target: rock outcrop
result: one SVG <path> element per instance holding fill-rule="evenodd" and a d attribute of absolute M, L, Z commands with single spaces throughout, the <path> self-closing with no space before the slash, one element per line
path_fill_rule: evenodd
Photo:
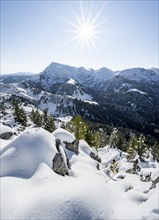
<path fill-rule="evenodd" d="M 99 156 L 92 152 L 90 152 L 90 157 L 99 162 L 100 164 L 101 162 L 101 158 Z"/>
<path fill-rule="evenodd" d="M 65 148 L 69 150 L 75 152 L 73 153 L 79 154 L 79 141 L 78 140 L 74 140 L 74 141 L 70 143 L 65 141 L 64 144 L 65 144 Z"/>
<path fill-rule="evenodd" d="M 68 169 L 65 163 L 63 156 L 61 152 L 58 152 L 53 159 L 53 168 L 52 166 L 53 171 L 57 173 L 58 174 L 63 176 L 68 175 Z"/>
<path fill-rule="evenodd" d="M 68 169 L 70 169 L 70 166 L 69 161 L 67 157 L 66 152 L 65 153 L 64 149 L 62 149 L 60 150 L 61 143 L 60 139 L 56 139 L 56 143 L 55 141 L 57 151 L 58 151 L 55 155 L 55 157 L 53 159 L 53 165 L 52 167 L 53 171 L 57 173 L 58 174 L 63 176 L 68 175 Z M 62 151 L 64 152 L 61 152 Z"/>

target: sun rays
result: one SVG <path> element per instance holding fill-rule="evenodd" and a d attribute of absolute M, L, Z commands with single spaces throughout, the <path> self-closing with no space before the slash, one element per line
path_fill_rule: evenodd
<path fill-rule="evenodd" d="M 80 11 L 79 13 L 75 13 L 74 11 L 72 18 L 73 21 L 69 21 L 65 19 L 64 19 L 69 25 L 72 29 L 69 31 L 72 33 L 73 37 L 70 38 L 68 42 L 74 42 L 74 46 L 73 48 L 80 46 L 81 50 L 82 53 L 85 48 L 89 49 L 92 47 L 98 50 L 97 43 L 97 41 L 102 40 L 100 36 L 100 35 L 102 32 L 100 29 L 100 27 L 103 23 L 103 21 L 100 21 L 99 17 L 100 17 L 103 6 L 103 5 L 99 8 L 98 9 L 96 13 L 93 13 L 93 11 L 90 6 L 90 8 L 84 8 L 84 7 L 81 3 L 80 7 Z"/>

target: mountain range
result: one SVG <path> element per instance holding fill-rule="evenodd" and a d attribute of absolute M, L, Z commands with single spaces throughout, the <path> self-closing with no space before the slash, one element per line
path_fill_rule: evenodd
<path fill-rule="evenodd" d="M 26 105 L 32 105 L 42 110 L 48 107 L 48 111 L 56 117 L 69 115 L 74 116 L 78 114 L 82 115 L 85 119 L 118 127 L 130 128 L 154 136 L 159 137 L 159 69 L 155 68 L 148 69 L 140 68 L 133 68 L 115 72 L 109 69 L 104 67 L 98 70 L 90 69 L 86 69 L 83 67 L 74 67 L 53 62 L 40 73 L 35 75 L 29 73 L 27 74 L 2 75 L 0 79 L 1 91 L 1 103 L 3 104 L 16 97 Z"/>

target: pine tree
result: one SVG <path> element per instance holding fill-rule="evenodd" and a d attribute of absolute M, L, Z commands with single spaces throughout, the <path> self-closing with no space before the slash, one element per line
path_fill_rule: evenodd
<path fill-rule="evenodd" d="M 78 115 L 72 119 L 70 125 L 71 125 L 70 128 L 71 126 L 71 131 L 74 132 L 75 136 L 77 140 L 83 139 L 89 142 L 91 141 L 91 132 L 89 131 L 89 127 L 80 115 Z"/>
<path fill-rule="evenodd" d="M 133 160 L 135 156 L 137 153 L 137 142 L 138 140 L 136 136 L 134 135 L 130 138 L 128 150 L 127 151 L 128 155 L 128 159 L 131 160 Z"/>
<path fill-rule="evenodd" d="M 35 116 L 35 112 L 33 108 L 32 109 L 32 110 L 30 114 L 30 118 L 32 122 L 33 121 L 34 123 Z"/>
<path fill-rule="evenodd" d="M 132 160 L 135 156 L 137 153 L 139 156 L 140 160 L 144 160 L 143 159 L 145 155 L 145 154 L 148 150 L 147 146 L 145 142 L 146 139 L 144 135 L 142 133 L 138 138 L 135 136 L 132 137 L 129 142 L 129 146 L 128 151 L 127 151 L 129 155 L 128 154 L 128 159 Z"/>
<path fill-rule="evenodd" d="M 48 113 L 48 109 L 46 108 L 43 113 L 43 124 L 44 128 L 47 127 Z"/>
<path fill-rule="evenodd" d="M 152 147 L 152 152 L 151 152 L 153 156 L 153 158 L 159 162 L 159 143 L 157 140 Z"/>
<path fill-rule="evenodd" d="M 85 139 L 87 143 L 91 146 L 96 146 L 97 142 L 96 144 L 96 138 L 95 134 L 89 127 L 88 125 Z"/>
<path fill-rule="evenodd" d="M 113 130 L 110 136 L 109 143 L 110 147 L 112 148 L 116 148 L 117 146 L 117 137 L 118 139 L 117 132 L 118 132 L 117 128 L 113 128 Z"/>
<path fill-rule="evenodd" d="M 14 99 L 13 102 L 14 114 L 16 119 L 21 125 L 26 126 L 27 124 L 27 119 L 26 114 L 23 108 L 19 106 L 18 102 Z"/>
<path fill-rule="evenodd" d="M 30 116 L 30 118 L 37 127 L 41 127 L 43 122 L 43 118 L 41 114 L 40 114 L 38 109 L 36 109 L 36 112 L 33 108 Z"/>
<path fill-rule="evenodd" d="M 44 129 L 52 133 L 55 129 L 54 119 L 53 119 L 52 115 L 47 115 L 47 118 L 44 125 Z"/>
<path fill-rule="evenodd" d="M 94 145 L 96 148 L 97 149 L 100 147 L 101 143 L 101 137 L 100 132 L 96 131 L 98 132 L 95 132 L 94 137 L 94 144 L 96 145 Z"/>
<path fill-rule="evenodd" d="M 138 153 L 141 160 L 143 159 L 144 155 L 148 149 L 147 148 L 145 141 L 146 139 L 144 135 L 142 133 L 139 137 L 139 138 L 137 142 L 137 153 Z"/>

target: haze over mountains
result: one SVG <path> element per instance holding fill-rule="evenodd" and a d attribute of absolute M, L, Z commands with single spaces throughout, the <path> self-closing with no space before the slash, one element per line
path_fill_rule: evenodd
<path fill-rule="evenodd" d="M 53 62 L 42 72 L 36 75 L 25 74 L 21 74 L 5 76 L 1 76 L 1 93 L 2 97 L 1 102 L 5 102 L 16 96 L 23 102 L 27 104 L 31 104 L 43 110 L 46 108 L 55 116 L 65 116 L 70 115 L 74 116 L 78 114 L 82 115 L 86 119 L 111 125 L 134 129 L 157 137 L 159 129 L 159 70 L 156 68 L 147 69 L 141 68 L 136 68 L 128 69 L 116 72 L 104 67 L 98 70 L 90 69 L 86 69 L 82 67 L 74 67 Z"/>

